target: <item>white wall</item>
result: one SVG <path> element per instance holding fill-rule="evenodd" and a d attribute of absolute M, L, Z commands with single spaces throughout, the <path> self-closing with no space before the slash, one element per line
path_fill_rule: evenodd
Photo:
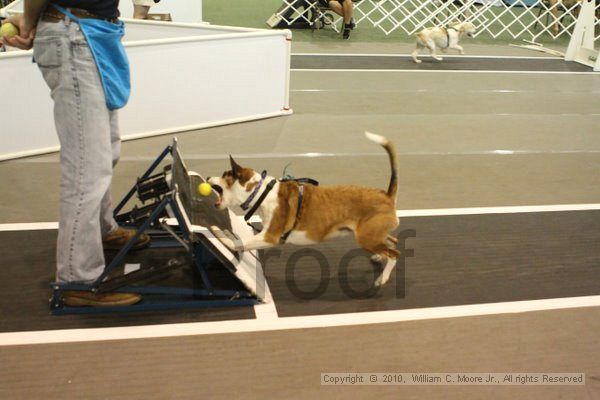
<path fill-rule="evenodd" d="M 190 36 L 196 36 L 219 35 L 236 33 L 263 32 L 266 30 L 258 29 L 218 26 L 205 23 L 181 23 L 137 20 L 123 19 L 128 22 L 126 31 L 125 42 L 131 42 L 145 40 L 157 39 L 180 38 Z"/>
<path fill-rule="evenodd" d="M 288 103 L 290 50 L 289 31 L 264 30 L 218 27 L 202 24 L 197 25 L 127 20 L 125 44 L 130 61 L 132 76 L 132 95 L 129 103 L 120 113 L 120 126 L 123 139 L 128 139 L 202 128 L 292 113 Z M 58 150 L 58 142 L 52 116 L 52 102 L 47 88 L 36 65 L 32 63 L 31 52 L 16 51 L 0 54 L 0 75 L 2 79 L 2 95 L 0 99 L 0 160 Z M 136 40 L 149 37 L 168 37 L 164 39 Z"/>

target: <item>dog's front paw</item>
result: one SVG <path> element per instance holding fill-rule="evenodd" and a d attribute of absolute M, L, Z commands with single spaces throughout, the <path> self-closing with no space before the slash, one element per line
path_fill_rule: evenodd
<path fill-rule="evenodd" d="M 216 237 L 220 239 L 222 238 L 226 238 L 226 236 L 222 230 L 217 226 L 213 226 L 210 226 L 210 230 L 213 234 Z"/>
<path fill-rule="evenodd" d="M 422 61 L 418 59 L 414 59 L 414 62 L 418 64 L 420 64 Z"/>
<path fill-rule="evenodd" d="M 439 61 L 443 61 L 443 57 L 435 56 L 434 55 L 434 59 L 438 60 Z"/>
<path fill-rule="evenodd" d="M 462 56 L 463 55 L 465 54 L 464 50 L 459 50 L 459 52 Z"/>
<path fill-rule="evenodd" d="M 232 240 L 225 235 L 225 234 L 219 227 L 215 226 L 211 226 L 210 229 L 214 236 L 223 244 L 231 250 L 235 250 L 235 246 Z"/>

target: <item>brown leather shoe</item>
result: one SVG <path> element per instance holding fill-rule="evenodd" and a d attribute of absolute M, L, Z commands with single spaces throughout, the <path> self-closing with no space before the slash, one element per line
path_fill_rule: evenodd
<path fill-rule="evenodd" d="M 65 305 L 70 306 L 126 306 L 138 303 L 141 299 L 141 295 L 133 293 L 111 293 L 97 294 L 86 291 L 64 291 L 62 294 L 62 299 Z"/>
<path fill-rule="evenodd" d="M 136 231 L 132 229 L 128 229 L 119 227 L 114 231 L 103 238 L 103 246 L 105 250 L 119 250 L 135 235 Z M 140 249 L 147 246 L 150 241 L 150 237 L 146 234 L 142 233 L 135 244 L 134 243 L 133 249 Z"/>

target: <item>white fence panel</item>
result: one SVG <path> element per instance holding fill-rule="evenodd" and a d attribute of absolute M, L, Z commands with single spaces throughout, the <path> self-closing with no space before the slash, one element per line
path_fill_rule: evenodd
<path fill-rule="evenodd" d="M 460 21 L 471 21 L 479 28 L 475 36 L 487 35 L 493 38 L 506 37 L 513 39 L 525 39 L 534 41 L 544 35 L 554 40 L 562 36 L 570 37 L 581 7 L 581 2 L 573 0 L 512 0 L 505 2 L 474 0 L 448 1 L 442 0 L 363 0 L 355 5 L 355 14 L 360 15 L 358 22 L 367 21 L 379 28 L 386 34 L 401 30 L 410 35 L 430 26 L 443 26 Z M 595 7 L 595 26 L 599 27 L 600 2 Z M 596 39 L 600 36 L 599 32 Z"/>
<path fill-rule="evenodd" d="M 567 38 L 571 36 L 581 7 L 581 0 L 427 0 L 356 0 L 354 4 L 354 17 L 357 25 L 368 24 L 380 29 L 387 35 L 398 31 L 411 35 L 426 27 L 435 26 L 444 26 L 461 21 L 469 21 L 475 24 L 478 30 L 475 36 L 484 36 L 499 38 L 521 39 L 535 41 L 541 37 L 556 39 L 563 37 Z M 325 17 L 327 22 L 338 32 L 341 24 L 341 17 L 323 9 L 316 0 L 283 0 L 284 6 L 278 13 L 289 24 L 301 20 L 311 24 L 316 18 Z M 600 27 L 600 2 L 595 3 L 595 26 Z M 600 37 L 600 28 L 596 37 Z"/>

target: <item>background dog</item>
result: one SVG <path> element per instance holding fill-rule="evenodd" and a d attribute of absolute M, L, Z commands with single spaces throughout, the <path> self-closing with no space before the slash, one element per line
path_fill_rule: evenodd
<path fill-rule="evenodd" d="M 272 177 L 263 175 L 252 169 L 243 167 L 230 157 L 231 170 L 224 172 L 221 177 L 212 177 L 207 179 L 219 195 L 216 207 L 220 209 L 241 205 L 253 207 L 270 185 L 274 184 L 256 211 L 262 219 L 264 229 L 249 240 L 233 240 L 225 235 L 217 226 L 210 227 L 213 232 L 226 246 L 235 251 L 260 249 L 275 246 L 285 238 L 285 242 L 300 245 L 310 245 L 338 236 L 346 232 L 353 232 L 359 245 L 372 254 L 371 260 L 375 263 L 385 263 L 384 270 L 375 283 L 376 287 L 386 283 L 395 265 L 399 253 L 395 247 L 397 240 L 389 234 L 400 224 L 395 211 L 398 182 L 395 149 L 392 143 L 383 136 L 365 133 L 368 139 L 384 147 L 388 154 L 391 166 L 391 177 L 387 191 L 379 189 L 349 185 L 342 185 L 325 187 L 309 185 L 302 186 L 294 181 L 278 181 Z"/>
<path fill-rule="evenodd" d="M 477 28 L 470 22 L 457 23 L 446 28 L 442 27 L 438 27 L 426 28 L 416 34 L 416 48 L 411 55 L 415 63 L 422 63 L 417 58 L 419 51 L 424 48 L 427 48 L 434 59 L 441 61 L 443 58 L 436 55 L 436 47 L 445 52 L 449 48 L 458 50 L 460 54 L 464 54 L 463 48 L 458 44 L 461 37 L 465 35 L 472 38 Z"/>

